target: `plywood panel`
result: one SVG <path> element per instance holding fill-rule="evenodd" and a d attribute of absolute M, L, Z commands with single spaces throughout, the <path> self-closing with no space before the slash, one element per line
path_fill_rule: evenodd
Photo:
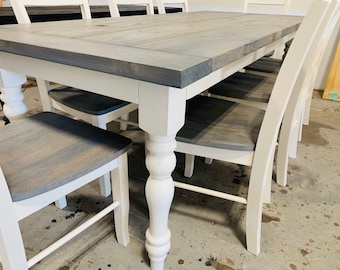
<path fill-rule="evenodd" d="M 338 42 L 338 44 L 335 56 L 328 77 L 323 95 L 323 99 L 327 99 L 331 100 L 340 101 L 340 42 Z"/>

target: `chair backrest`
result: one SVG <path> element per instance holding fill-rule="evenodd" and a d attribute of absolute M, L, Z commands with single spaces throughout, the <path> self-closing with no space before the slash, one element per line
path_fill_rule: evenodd
<path fill-rule="evenodd" d="M 154 10 L 153 1 L 151 0 L 108 0 L 109 8 L 111 16 L 112 17 L 118 17 L 120 16 L 119 9 L 118 5 L 139 5 L 144 6 L 146 7 L 146 11 L 148 15 L 152 15 L 154 14 Z"/>
<path fill-rule="evenodd" d="M 0 228 L 0 244 L 5 245 L 0 247 L 0 253 L 5 253 L 6 251 L 5 246 L 8 246 L 14 243 L 20 243 L 21 247 L 16 250 L 17 254 L 16 253 L 17 258 L 25 258 L 25 251 L 20 234 L 14 232 L 20 232 L 19 224 L 12 221 L 17 219 L 16 212 L 13 204 L 7 203 L 12 201 L 11 195 L 9 191 L 5 177 L 0 166 L 0 213 L 6 213 L 6 218 L 1 217 Z M 13 235 L 13 239 L 8 239 L 5 235 L 1 235 L 8 232 L 12 232 L 11 238 Z M 0 258 L 0 263 L 1 260 L 7 260 L 5 258 Z M 5 261 L 1 262 L 4 263 L 8 263 Z"/>
<path fill-rule="evenodd" d="M 91 13 L 88 0 L 10 0 L 15 16 L 19 24 L 24 24 L 31 23 L 26 7 L 48 6 L 52 7 L 59 6 L 78 6 L 80 7 L 80 11 L 83 19 L 91 19 Z"/>
<path fill-rule="evenodd" d="M 187 0 L 157 0 L 158 13 L 160 14 L 164 14 L 166 13 L 165 6 L 178 7 L 178 6 L 181 7 L 183 12 L 187 12 L 189 11 L 188 4 Z"/>
<path fill-rule="evenodd" d="M 276 8 L 276 7 L 280 8 L 281 14 L 287 14 L 291 1 L 292 0 L 244 0 L 243 12 L 247 13 L 248 11 L 249 13 L 250 6 L 253 6 L 262 8 L 271 7 Z"/>
<path fill-rule="evenodd" d="M 329 21 L 329 17 L 336 4 L 329 0 L 314 0 L 307 13 L 307 14 L 297 32 L 276 80 L 267 108 L 258 139 L 254 158 L 254 162 L 261 162 L 265 159 L 260 157 L 270 155 L 275 151 L 276 141 L 281 123 L 288 103 L 291 96 L 295 95 L 299 95 L 303 86 L 305 74 L 309 67 L 308 65 L 310 57 L 313 57 L 316 49 L 315 43 L 322 37 L 326 26 Z M 264 168 L 253 163 L 253 169 L 260 168 Z M 270 159 L 266 165 L 270 167 Z"/>
<path fill-rule="evenodd" d="M 330 19 L 324 20 L 321 26 L 324 31 L 317 38 L 317 42 L 314 42 L 311 50 L 314 51 L 314 54 L 309 54 L 305 62 L 305 66 L 309 68 L 305 73 L 305 77 L 301 88 L 303 89 L 298 93 L 293 93 L 290 101 L 288 105 L 287 111 L 293 110 L 288 117 L 294 117 L 294 121 L 290 120 L 288 121 L 292 123 L 290 128 L 293 128 L 293 125 L 299 122 L 302 113 L 305 108 L 306 99 L 311 95 L 311 91 L 313 91 L 317 73 L 324 54 L 333 32 L 340 17 L 340 0 L 333 0 L 332 6 L 326 16 Z"/>
<path fill-rule="evenodd" d="M 58 114 L 47 112 L 42 112 L 22 119 L 9 125 L 0 127 L 0 188 L 0 259 L 3 269 L 10 270 L 26 270 L 78 235 L 83 231 L 113 210 L 118 214 L 114 216 L 118 231 L 117 240 L 125 247 L 129 241 L 127 221 L 129 205 L 128 188 L 127 153 L 131 145 L 131 140 L 120 135 L 100 129 L 89 124 Z M 95 180 L 103 174 L 111 172 L 116 176 L 112 178 L 113 192 L 112 199 L 109 205 L 65 234 L 56 236 L 57 240 L 42 250 L 26 257 L 24 245 L 18 222 L 49 205 L 54 201 L 82 187 Z M 33 149 L 37 150 L 31 155 Z M 122 205 L 121 209 L 116 207 Z"/>

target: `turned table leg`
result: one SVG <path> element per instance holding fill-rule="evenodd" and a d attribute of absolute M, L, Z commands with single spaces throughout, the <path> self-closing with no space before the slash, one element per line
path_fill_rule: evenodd
<path fill-rule="evenodd" d="M 171 234 L 168 225 L 168 217 L 174 193 L 174 183 L 171 175 L 176 165 L 176 157 L 174 151 L 176 148 L 176 142 L 175 138 L 178 131 L 184 124 L 186 100 L 186 90 L 157 85 L 139 81 L 139 125 L 146 133 L 146 166 L 150 173 L 145 187 L 146 193 L 146 198 L 149 210 L 150 225 L 146 232 L 146 241 L 145 245 L 150 259 L 150 265 L 152 270 L 163 270 L 167 254 L 170 248 L 170 242 Z"/>
<path fill-rule="evenodd" d="M 0 93 L 1 91 L 0 99 L 4 102 L 3 109 L 4 113 L 6 117 L 10 120 L 20 118 L 25 115 L 27 111 L 27 107 L 24 102 L 24 96 L 22 92 L 22 84 L 26 82 L 26 76 L 9 71 L 0 69 Z"/>

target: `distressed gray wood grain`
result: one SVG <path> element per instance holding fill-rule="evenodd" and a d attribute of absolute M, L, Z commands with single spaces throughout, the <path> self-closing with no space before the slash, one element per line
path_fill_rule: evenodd
<path fill-rule="evenodd" d="M 302 18 L 293 16 L 215 12 L 192 12 L 161 15 L 95 19 L 90 21 L 79 20 L 41 23 L 35 23 L 31 25 L 13 25 L 0 27 L 0 50 L 74 66 L 81 67 L 169 86 L 182 88 L 194 82 L 212 72 L 232 62 L 297 30 Z"/>
<path fill-rule="evenodd" d="M 81 122 L 59 115 L 45 112 L 21 120 L 2 127 L 1 126 L 0 139 L 1 150 L 0 153 L 0 162 L 13 198 L 13 200 L 21 200 L 44 192 L 71 181 L 101 166 L 103 161 L 110 161 L 115 159 L 128 150 L 131 146 L 131 140 L 117 134 L 103 130 Z"/>

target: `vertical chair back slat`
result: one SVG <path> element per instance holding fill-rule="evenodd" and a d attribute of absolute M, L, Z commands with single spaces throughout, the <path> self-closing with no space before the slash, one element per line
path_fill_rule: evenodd
<path fill-rule="evenodd" d="M 188 12 L 189 10 L 189 8 L 187 0 L 157 0 L 158 13 L 160 14 L 164 14 L 166 13 L 166 9 L 165 7 L 169 5 L 170 6 L 179 6 L 182 8 L 182 12 Z"/>
<path fill-rule="evenodd" d="M 88 0 L 62 0 L 58 1 L 40 0 L 11 0 L 11 4 L 15 14 L 17 20 L 19 24 L 24 24 L 31 23 L 28 12 L 27 13 L 26 7 L 49 6 L 78 6 L 80 7 L 80 11 L 83 19 L 91 19 L 91 13 L 89 5 Z"/>
<path fill-rule="evenodd" d="M 120 16 L 119 7 L 118 5 L 138 5 L 145 6 L 146 8 L 146 13 L 149 15 L 153 15 L 154 13 L 154 8 L 152 0 L 107 0 L 108 2 L 111 17 L 118 17 Z"/>

